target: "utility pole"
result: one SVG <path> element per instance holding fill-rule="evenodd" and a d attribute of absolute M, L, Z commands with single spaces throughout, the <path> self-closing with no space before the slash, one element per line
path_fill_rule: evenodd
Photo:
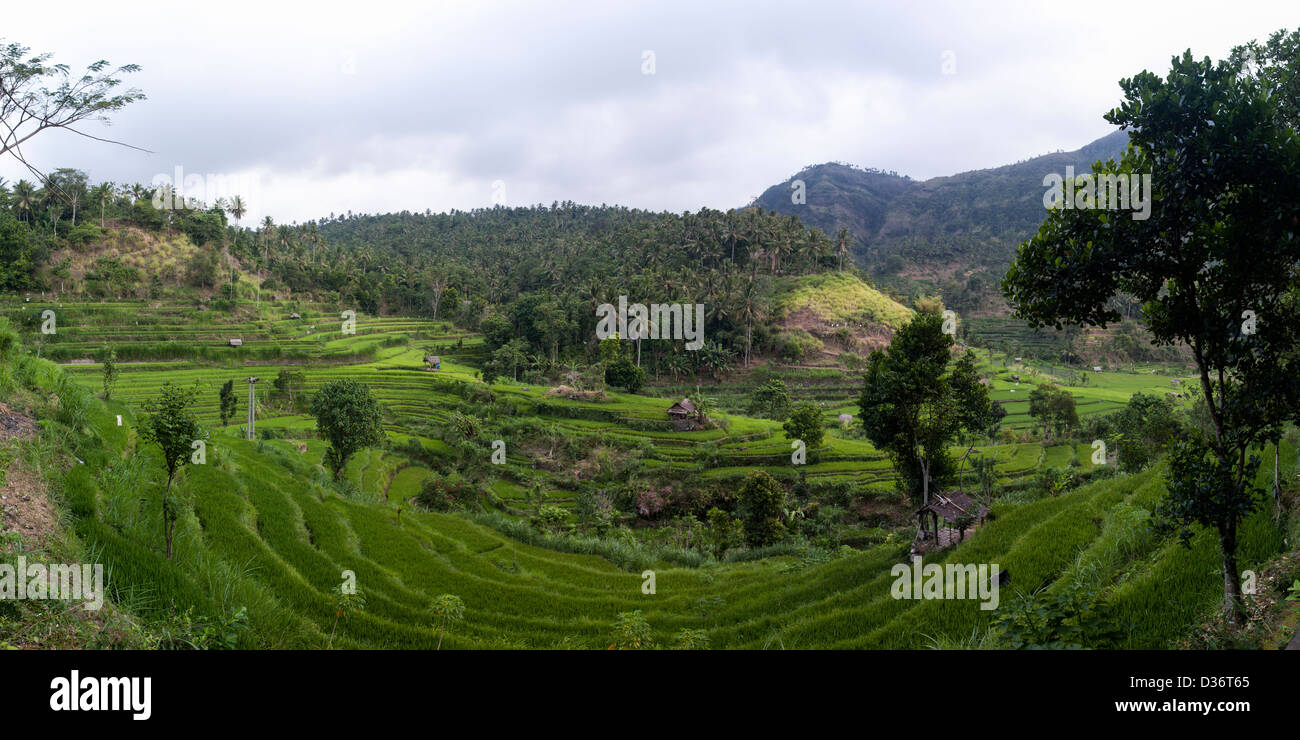
<path fill-rule="evenodd" d="M 247 381 L 249 385 L 248 410 L 248 421 L 247 438 L 249 442 L 255 440 L 255 400 L 254 385 L 259 379 L 255 377 L 248 377 Z"/>

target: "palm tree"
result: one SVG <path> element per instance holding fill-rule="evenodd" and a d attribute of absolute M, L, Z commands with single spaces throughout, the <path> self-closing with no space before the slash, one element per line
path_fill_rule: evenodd
<path fill-rule="evenodd" d="M 752 272 L 749 279 L 741 288 L 738 297 L 737 318 L 745 323 L 745 345 L 744 364 L 747 369 L 750 363 L 750 355 L 752 347 L 752 325 L 763 318 L 766 312 L 765 297 L 758 284 L 755 276 Z"/>
<path fill-rule="evenodd" d="M 837 234 L 836 245 L 836 249 L 839 260 L 839 271 L 843 273 L 845 259 L 849 252 L 849 246 L 851 242 L 851 238 L 847 228 L 841 228 Z"/>
<path fill-rule="evenodd" d="M 240 195 L 235 195 L 228 205 L 226 210 L 232 217 L 235 221 L 237 226 L 240 219 L 246 214 L 247 210 L 246 205 Z"/>
<path fill-rule="evenodd" d="M 832 243 L 825 233 L 818 229 L 812 229 L 810 233 L 809 244 L 809 251 L 812 264 L 810 267 L 810 272 L 818 272 L 823 259 L 832 254 L 834 248 Z"/>
<path fill-rule="evenodd" d="M 20 178 L 13 188 L 13 205 L 20 219 L 30 223 L 33 209 L 38 201 L 36 188 L 32 183 Z"/>
<path fill-rule="evenodd" d="M 723 234 L 725 241 L 730 245 L 730 259 L 734 264 L 735 258 L 735 249 L 737 241 L 739 241 L 741 233 L 737 217 L 734 211 L 728 211 L 725 216 L 725 222 L 723 228 Z"/>
<path fill-rule="evenodd" d="M 101 207 L 101 229 L 104 225 L 104 211 L 106 202 L 112 198 L 114 188 L 112 182 L 104 182 L 94 187 L 91 191 L 91 202 L 98 201 Z"/>

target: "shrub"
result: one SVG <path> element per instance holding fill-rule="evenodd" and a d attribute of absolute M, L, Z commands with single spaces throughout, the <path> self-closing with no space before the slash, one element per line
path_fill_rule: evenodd
<path fill-rule="evenodd" d="M 635 649 L 648 649 L 653 647 L 653 639 L 649 625 L 643 616 L 641 610 L 635 610 L 630 612 L 623 612 L 618 614 L 614 627 L 614 640 L 609 649 L 618 649 L 622 650 Z"/>
<path fill-rule="evenodd" d="M 779 421 L 785 419 L 789 415 L 791 404 L 788 389 L 784 381 L 778 378 L 772 378 L 762 385 L 755 389 L 750 399 L 749 410 L 753 413 L 757 413 Z"/>
<path fill-rule="evenodd" d="M 788 362 L 796 362 L 804 359 L 822 350 L 824 346 L 820 340 L 803 330 L 778 333 L 775 339 L 776 348 L 782 359 Z"/>
<path fill-rule="evenodd" d="M 1021 595 L 996 619 L 995 628 L 1003 646 L 1013 649 L 1052 649 L 1117 648 L 1127 631 L 1118 621 L 1109 606 L 1094 593 L 1076 584 L 1070 584 L 1055 590 L 1040 590 L 1034 593 Z"/>
<path fill-rule="evenodd" d="M 824 437 L 824 428 L 821 410 L 811 402 L 802 402 L 795 407 L 783 425 L 783 430 L 790 439 L 802 440 L 809 449 L 815 449 L 821 445 Z"/>
<path fill-rule="evenodd" d="M 709 639 L 706 632 L 700 629 L 683 628 L 677 632 L 674 638 L 674 648 L 681 650 L 706 650 L 709 646 Z"/>
<path fill-rule="evenodd" d="M 630 393 L 637 393 L 644 385 L 646 378 L 645 370 L 637 366 L 625 357 L 620 357 L 607 367 L 605 371 L 605 381 L 607 385 L 624 388 Z"/>
<path fill-rule="evenodd" d="M 756 471 L 749 476 L 738 494 L 738 500 L 742 509 L 746 544 L 751 547 L 760 547 L 776 543 L 784 536 L 785 530 L 780 520 L 785 508 L 786 493 L 781 484 L 764 471 Z"/>

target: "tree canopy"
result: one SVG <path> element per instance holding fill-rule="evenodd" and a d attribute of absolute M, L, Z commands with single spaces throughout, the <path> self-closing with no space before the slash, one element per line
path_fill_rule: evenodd
<path fill-rule="evenodd" d="M 1185 343 L 1191 348 L 1213 427 L 1208 435 L 1190 434 L 1170 460 L 1168 516 L 1186 526 L 1197 524 L 1217 530 L 1224 557 L 1225 598 L 1236 616 L 1240 611 L 1236 550 L 1237 525 L 1257 501 L 1250 450 L 1278 433 L 1279 424 L 1300 409 L 1300 301 L 1295 287 L 1300 256 L 1300 141 L 1268 78 L 1244 71 L 1238 62 L 1194 59 L 1189 52 L 1173 59 L 1167 77 L 1144 71 L 1119 83 L 1125 98 L 1105 119 L 1130 131 L 1130 147 L 1120 160 L 1095 165 L 1096 174 L 1151 175 L 1153 204 L 1146 220 L 1103 208 L 1052 209 L 1038 232 L 1020 248 L 1002 286 L 1017 315 L 1035 325 L 1106 325 L 1120 318 L 1107 301 L 1121 291 L 1141 300 L 1145 318 L 1157 344 Z"/>
<path fill-rule="evenodd" d="M 943 317 L 936 313 L 920 313 L 896 333 L 887 348 L 874 350 L 868 359 L 859 406 L 862 424 L 869 440 L 880 449 L 888 451 L 905 488 L 918 506 L 928 503 L 931 487 L 951 481 L 955 466 L 948 448 L 962 430 L 984 432 L 990 425 L 994 414 L 985 385 L 980 382 L 973 355 L 968 351 L 950 369 L 953 337 L 943 332 Z"/>
<path fill-rule="evenodd" d="M 358 451 L 381 443 L 383 438 L 381 407 L 366 385 L 350 380 L 338 380 L 327 383 L 312 399 L 311 412 L 316 417 L 318 432 L 331 444 L 325 455 L 325 462 L 337 480 L 340 476 L 349 459 Z"/>

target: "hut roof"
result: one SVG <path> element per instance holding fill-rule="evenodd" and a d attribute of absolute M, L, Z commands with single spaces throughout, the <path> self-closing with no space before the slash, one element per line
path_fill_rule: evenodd
<path fill-rule="evenodd" d="M 696 408 L 692 401 L 688 398 L 684 399 L 672 405 L 666 412 L 673 415 L 686 415 L 696 413 Z"/>
<path fill-rule="evenodd" d="M 982 504 L 972 499 L 961 490 L 944 493 L 935 493 L 928 504 L 917 511 L 917 515 L 927 512 L 931 512 L 949 521 L 954 521 L 966 514 L 979 520 L 989 513 L 989 509 Z"/>

